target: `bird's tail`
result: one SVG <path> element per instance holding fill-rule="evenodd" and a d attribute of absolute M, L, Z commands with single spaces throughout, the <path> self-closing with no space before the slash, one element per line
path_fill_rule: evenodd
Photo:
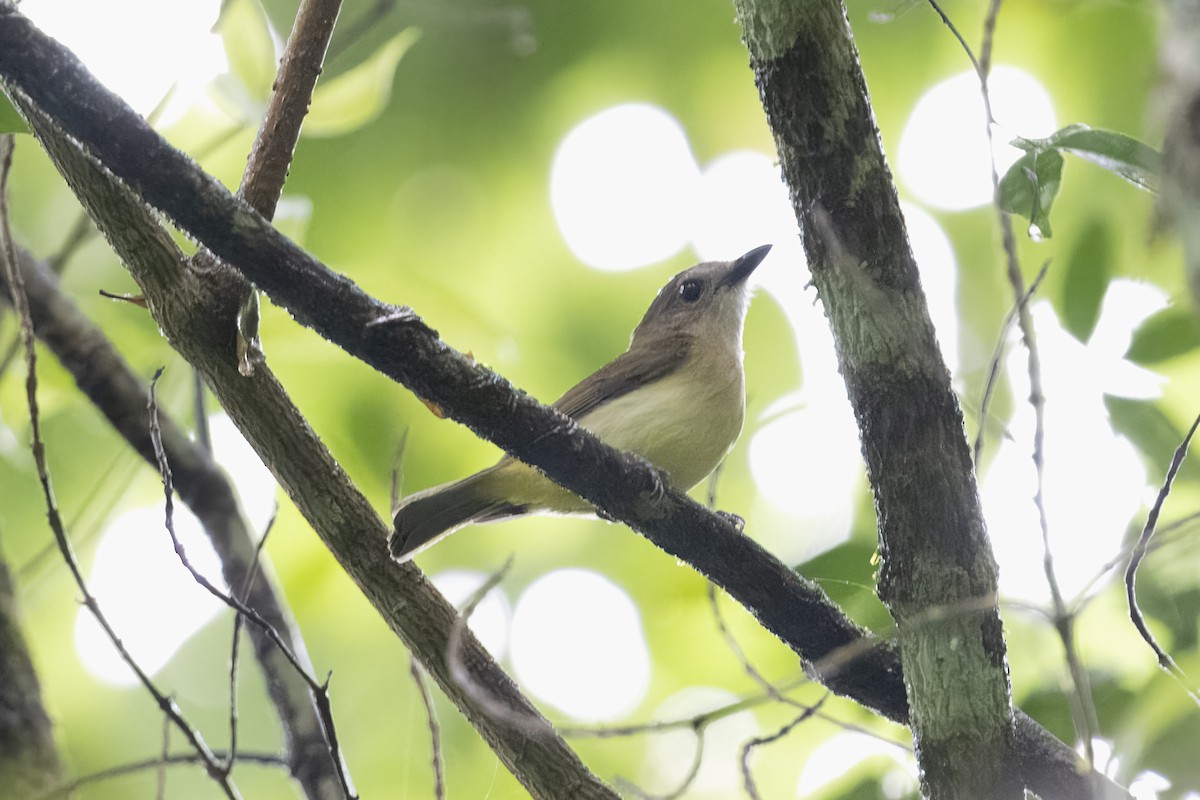
<path fill-rule="evenodd" d="M 394 516 L 394 529 L 389 539 L 389 547 L 393 558 L 400 562 L 406 561 L 445 536 L 467 525 L 494 521 L 526 513 L 525 509 L 506 500 L 497 498 L 493 491 L 488 491 L 494 481 L 489 480 L 494 467 L 458 481 L 431 488 L 413 494 L 403 500 Z"/>

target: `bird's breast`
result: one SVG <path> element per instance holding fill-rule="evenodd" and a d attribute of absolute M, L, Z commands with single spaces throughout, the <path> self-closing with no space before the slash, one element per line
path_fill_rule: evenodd
<path fill-rule="evenodd" d="M 713 471 L 729 451 L 741 430 L 744 414 L 744 391 L 740 351 L 732 353 L 710 352 L 692 356 L 689 361 L 668 375 L 607 402 L 582 417 L 579 423 L 610 445 L 642 456 L 664 471 L 676 487 L 687 491 Z"/>

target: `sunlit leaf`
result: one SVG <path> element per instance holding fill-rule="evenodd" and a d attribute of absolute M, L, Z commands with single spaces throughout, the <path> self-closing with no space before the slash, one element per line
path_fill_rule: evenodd
<path fill-rule="evenodd" d="M 1009 170 L 1000 181 L 999 205 L 1005 211 L 1023 216 L 1030 220 L 1029 232 L 1031 237 L 1037 239 L 1051 238 L 1052 232 L 1048 215 L 1060 189 L 1063 161 L 1061 154 L 1056 150 L 1034 150 L 1025 153 Z"/>
<path fill-rule="evenodd" d="M 389 100 L 396 66 L 403 55 L 420 36 L 418 29 L 408 28 L 377 51 L 371 58 L 327 83 L 319 83 L 315 91 L 310 112 L 305 122 L 304 132 L 309 135 L 330 136 L 342 134 L 362 126 L 380 114 Z"/>
<path fill-rule="evenodd" d="M 1159 152 L 1138 140 L 1118 132 L 1092 128 L 1084 124 L 1075 124 L 1064 127 L 1045 139 L 1020 139 L 1013 141 L 1013 145 L 1030 153 L 1050 149 L 1069 152 L 1104 168 L 1141 188 L 1153 191 L 1161 166 L 1161 156 Z"/>
<path fill-rule="evenodd" d="M 221 37 L 231 73 L 251 97 L 259 101 L 265 101 L 270 93 L 276 73 L 276 51 L 268 20 L 258 0 L 232 0 L 224 5 L 214 29 Z"/>

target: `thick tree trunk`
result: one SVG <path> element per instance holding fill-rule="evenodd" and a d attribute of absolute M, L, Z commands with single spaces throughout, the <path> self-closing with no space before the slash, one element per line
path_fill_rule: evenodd
<path fill-rule="evenodd" d="M 996 599 L 997 572 L 985 531 L 961 415 L 935 337 L 891 177 L 884 158 L 844 8 L 837 0 L 794 2 L 740 0 L 736 4 L 758 84 L 800 225 L 813 279 L 834 332 L 840 367 L 857 420 L 876 505 L 882 563 L 878 591 L 896 621 L 909 705 L 909 717 L 926 795 L 935 798 L 1021 798 L 1023 785 L 1009 765 L 1014 733 L 1004 639 Z"/>

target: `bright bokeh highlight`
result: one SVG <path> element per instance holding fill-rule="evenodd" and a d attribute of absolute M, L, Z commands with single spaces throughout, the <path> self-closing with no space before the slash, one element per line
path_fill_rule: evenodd
<path fill-rule="evenodd" d="M 274 477 L 226 414 L 219 413 L 209 416 L 209 429 L 214 458 L 227 474 L 238 495 L 251 529 L 257 535 L 262 535 L 276 508 L 276 491 L 278 487 Z"/>
<path fill-rule="evenodd" d="M 151 676 L 161 669 L 185 642 L 226 607 L 194 581 L 174 551 L 166 527 L 163 504 L 131 510 L 113 520 L 102 532 L 88 583 L 101 608 L 140 666 Z M 242 499 L 242 505 L 253 534 L 261 535 L 274 511 L 276 485 L 272 476 L 225 414 L 215 414 L 208 419 L 214 455 Z M 81 608 L 77 618 L 75 638 L 77 652 L 86 669 L 99 679 L 118 685 L 133 685 L 137 678 L 120 658 L 88 610 Z M 223 587 L 219 561 L 199 523 L 189 509 L 176 499 L 172 522 L 192 565 L 214 584 Z"/>
<path fill-rule="evenodd" d="M 626 270 L 661 261 L 680 251 L 689 238 L 700 173 L 683 130 L 673 116 L 653 105 L 637 103 L 615 106 L 582 121 L 564 137 L 554 156 L 550 178 L 550 198 L 557 224 L 568 247 L 579 260 L 601 270 Z"/>
<path fill-rule="evenodd" d="M 740 150 L 722 155 L 703 168 L 690 236 L 693 249 L 700 260 L 727 260 L 763 244 L 773 244 L 773 249 L 768 258 L 779 266 L 773 269 L 761 266 L 751 277 L 757 283 L 801 260 L 797 223 L 778 166 L 765 154 L 755 151 Z"/>
<path fill-rule="evenodd" d="M 511 613 L 508 601 L 502 590 L 497 587 L 491 590 L 479 600 L 468 621 L 468 626 L 488 651 L 497 659 L 502 659 L 507 651 Z M 432 576 L 431 581 L 450 603 L 461 610 L 469 603 L 489 576 L 482 572 L 462 569 L 449 569 Z"/>
<path fill-rule="evenodd" d="M 37 26 L 70 48 L 102 83 L 121 96 L 140 113 L 148 113 L 164 98 L 174 85 L 183 93 L 196 92 L 227 67 L 221 40 L 211 30 L 220 9 L 220 0 L 192 0 L 180 3 L 163 2 L 159 0 L 114 0 L 103 2 L 91 0 L 26 0 L 21 5 L 21 12 L 31 18 Z"/>
<path fill-rule="evenodd" d="M 689 790 L 683 797 L 743 797 L 740 764 L 736 756 L 748 740 L 759 733 L 754 715 L 748 711 L 741 711 L 717 720 L 704 728 L 704 750 L 698 772 L 688 786 Z M 684 781 L 694 761 L 699 743 L 696 733 L 688 728 L 655 734 L 648 740 L 644 758 L 644 788 L 655 793 L 666 793 L 677 789 Z M 663 721 L 689 719 L 739 701 L 738 697 L 722 689 L 698 686 L 684 689 L 669 697 L 653 712 L 652 719 Z"/>
<path fill-rule="evenodd" d="M 1068 600 L 1085 588 L 1119 552 L 1130 519 L 1141 509 L 1147 488 L 1147 474 L 1134 444 L 1113 431 L 1104 402 L 1105 394 L 1142 399 L 1158 396 L 1159 380 L 1154 374 L 1123 360 L 1131 331 L 1146 317 L 1167 304 L 1161 291 L 1147 284 L 1118 279 L 1109 286 L 1094 333 L 1085 346 L 1064 330 L 1048 302 L 1038 302 L 1031 307 L 1039 348 L 1045 405 L 1045 505 L 1057 579 Z M 1030 602 L 1048 603 L 1049 591 L 1042 562 L 1044 550 L 1038 514 L 1033 501 L 1037 483 L 1031 456 L 1034 428 L 1034 412 L 1027 402 L 1019 402 L 1006 426 L 1009 435 L 1002 440 L 980 486 L 993 549 L 1000 567 L 1000 588 L 1006 596 Z M 1013 335 L 1004 367 L 1016 399 L 1029 396 L 1027 354 Z"/>
<path fill-rule="evenodd" d="M 815 795 L 849 774 L 855 774 L 860 765 L 867 760 L 879 760 L 890 764 L 880 785 L 886 800 L 894 800 L 911 795 L 917 789 L 917 770 L 915 760 L 911 752 L 878 738 L 862 733 L 848 731 L 831 737 L 816 747 L 802 768 L 797 783 L 796 798 L 807 798 Z M 822 796 L 831 796 L 824 792 Z"/>
<path fill-rule="evenodd" d="M 148 674 L 155 675 L 193 634 L 213 619 L 225 607 L 194 581 L 175 553 L 164 522 L 162 506 L 131 510 L 113 519 L 104 530 L 97 547 L 88 584 L 101 609 L 139 666 Z M 136 685 L 138 679 L 118 654 L 89 610 L 81 607 L 76 618 L 75 645 L 79 658 L 89 673 L 107 683 L 120 686 Z M 173 523 L 191 564 L 216 585 L 223 588 L 219 562 L 195 517 L 187 509 L 176 504 Z"/>
<path fill-rule="evenodd" d="M 924 93 L 913 108 L 900 139 L 897 161 L 899 175 L 905 187 L 925 204 L 942 210 L 963 210 L 991 203 L 993 192 L 983 105 L 978 77 L 974 71 L 966 71 L 935 85 Z M 1053 102 L 1043 85 L 1026 71 L 1001 65 L 994 68 L 989 79 L 991 102 L 996 125 L 993 129 L 995 159 L 1001 176 L 1022 153 L 1007 143 L 1015 137 L 1038 138 L 1047 136 L 1056 130 L 1056 116 Z"/>
<path fill-rule="evenodd" d="M 512 662 L 519 681 L 532 694 L 578 720 L 601 721 L 620 718 L 637 706 L 647 692 L 650 676 L 650 660 L 637 607 L 626 592 L 609 579 L 591 570 L 563 569 L 546 574 L 528 586 L 519 599 L 513 614 L 510 644 Z"/>

